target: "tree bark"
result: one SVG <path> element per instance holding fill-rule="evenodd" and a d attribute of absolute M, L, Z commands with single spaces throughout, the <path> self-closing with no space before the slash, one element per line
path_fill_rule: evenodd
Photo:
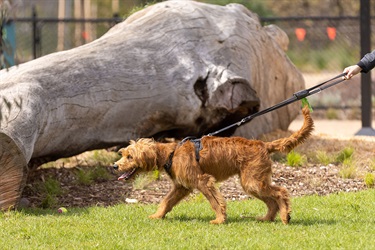
<path fill-rule="evenodd" d="M 142 137 L 175 137 L 180 138 L 191 135 L 200 136 L 237 121 L 261 108 L 265 108 L 289 97 L 304 86 L 303 78 L 284 53 L 288 43 L 287 35 L 276 26 L 262 27 L 257 16 L 241 5 L 231 4 L 223 7 L 190 1 L 167 1 L 149 7 L 136 13 L 110 30 L 100 38 L 88 44 L 66 51 L 58 52 L 0 72 L 1 125 L 0 130 L 0 208 L 5 209 L 11 206 L 17 206 L 27 175 L 28 168 L 44 162 L 74 155 L 88 150 L 124 144 L 130 140 Z M 286 129 L 298 112 L 298 106 L 292 105 L 258 118 L 237 130 L 235 134 L 246 137 L 255 137 L 278 128 Z M 233 134 L 233 129 L 224 135 Z"/>

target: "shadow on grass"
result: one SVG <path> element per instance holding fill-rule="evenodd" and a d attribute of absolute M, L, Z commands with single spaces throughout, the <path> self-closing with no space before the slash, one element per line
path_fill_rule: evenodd
<path fill-rule="evenodd" d="M 258 216 L 239 216 L 235 217 L 228 217 L 226 222 L 223 224 L 246 224 L 250 223 L 265 224 L 278 224 L 282 225 L 282 221 L 278 218 L 273 222 L 269 222 L 259 221 L 256 219 Z M 338 224 L 338 220 L 329 220 L 316 218 L 302 219 L 297 219 L 299 218 L 294 219 L 292 218 L 289 224 L 290 226 L 299 225 L 303 226 L 326 225 L 333 225 Z M 173 216 L 167 217 L 163 220 L 171 221 L 170 222 L 174 221 L 179 222 L 191 222 L 208 223 L 216 217 L 212 216 L 201 216 L 195 217 L 187 215 L 180 215 L 178 216 Z"/>
<path fill-rule="evenodd" d="M 295 218 L 294 220 L 293 216 L 288 224 L 292 226 L 295 225 L 309 226 L 316 225 L 331 225 L 339 223 L 335 220 L 325 220 L 317 218 L 305 219 L 301 219 Z M 239 217 L 234 217 L 228 218 L 227 223 L 247 223 L 252 222 L 262 224 L 267 224 L 271 223 L 279 224 L 283 224 L 280 218 L 276 218 L 276 220 L 272 222 L 262 221 L 258 221 L 256 218 L 259 216 L 241 216 Z"/>
<path fill-rule="evenodd" d="M 58 209 L 52 209 L 32 208 L 23 208 L 25 209 L 21 209 L 17 210 L 17 211 L 26 215 L 37 216 L 53 215 L 56 216 L 74 216 L 83 214 L 87 214 L 89 213 L 89 209 L 87 208 L 73 208 L 66 210 L 68 211 L 64 213 L 60 213 L 59 214 Z"/>
<path fill-rule="evenodd" d="M 330 220 L 324 219 L 314 218 L 310 218 L 312 219 L 299 219 L 291 220 L 290 225 L 300 225 L 305 226 L 322 225 L 332 225 L 339 224 L 339 221 L 331 219 Z"/>
<path fill-rule="evenodd" d="M 197 216 L 181 215 L 177 215 L 173 216 L 173 215 L 168 216 L 168 215 L 162 220 L 173 222 L 196 222 L 203 223 L 207 223 L 216 218 L 213 216 Z"/>

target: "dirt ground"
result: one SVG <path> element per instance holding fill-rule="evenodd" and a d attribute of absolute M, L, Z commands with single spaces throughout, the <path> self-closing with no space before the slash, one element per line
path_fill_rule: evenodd
<path fill-rule="evenodd" d="M 108 179 L 99 179 L 88 185 L 80 184 L 77 179 L 77 169 L 85 169 L 81 166 L 74 167 L 50 168 L 40 168 L 30 174 L 22 196 L 28 207 L 42 207 L 47 195 L 41 191 L 40 187 L 49 178 L 57 180 L 60 185 L 62 192 L 56 196 L 56 200 L 51 207 L 77 207 L 100 206 L 109 206 L 122 203 L 132 203 L 155 204 L 159 203 L 172 187 L 167 175 L 163 172 L 159 180 L 155 180 L 141 188 L 136 188 L 132 181 L 117 181 L 118 173 L 114 172 L 110 166 L 104 167 L 109 175 Z M 292 197 L 308 195 L 326 195 L 339 192 L 354 192 L 367 189 L 364 180 L 364 173 L 375 170 L 365 161 L 375 156 L 375 138 L 357 137 L 350 136 L 346 138 L 328 135 L 326 130 L 323 136 L 319 130 L 306 143 L 300 146 L 298 150 L 309 155 L 321 150 L 329 152 L 342 149 L 347 146 L 354 147 L 358 160 L 358 172 L 353 178 L 341 178 L 339 174 L 341 166 L 334 163 L 326 165 L 308 163 L 301 167 L 292 167 L 280 162 L 275 162 L 273 166 L 273 180 L 275 184 L 284 186 L 288 189 Z M 218 185 L 226 200 L 237 200 L 252 199 L 248 194 L 244 193 L 237 177 L 235 176 Z M 267 141 L 290 135 L 291 131 L 278 131 L 267 135 L 263 139 Z M 194 198 L 198 193 L 194 193 L 188 199 Z M 315 122 L 319 128 L 320 121 Z M 338 127 L 337 122 L 334 127 Z M 355 128 L 350 128 L 355 132 Z"/>

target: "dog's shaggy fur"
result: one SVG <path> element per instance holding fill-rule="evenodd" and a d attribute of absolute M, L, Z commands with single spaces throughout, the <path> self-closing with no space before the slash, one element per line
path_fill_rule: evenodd
<path fill-rule="evenodd" d="M 196 188 L 207 198 L 216 214 L 216 218 L 210 222 L 217 225 L 226 221 L 226 202 L 216 186 L 216 182 L 223 181 L 234 175 L 239 175 L 242 186 L 245 192 L 263 201 L 268 206 L 268 213 L 263 217 L 258 219 L 262 221 L 273 221 L 279 211 L 281 219 L 284 224 L 289 224 L 291 210 L 288 191 L 283 187 L 273 185 L 271 181 L 272 171 L 272 163 L 270 159 L 270 152 L 288 152 L 308 138 L 313 130 L 313 121 L 307 107 L 303 108 L 304 123 L 301 129 L 287 138 L 280 139 L 270 142 L 265 142 L 258 140 L 250 140 L 239 137 L 227 137 L 227 138 L 208 136 L 200 138 L 203 148 L 199 153 L 199 163 L 196 158 L 194 145 L 190 140 L 182 144 L 172 143 L 158 143 L 151 139 L 141 139 L 131 142 L 129 146 L 120 150 L 122 157 L 113 167 L 125 172 L 119 179 L 127 179 L 136 172 L 153 170 L 157 168 L 161 170 L 168 160 L 171 152 L 174 152 L 170 176 L 174 186 L 161 203 L 156 213 L 149 218 L 162 218 L 180 201 Z"/>

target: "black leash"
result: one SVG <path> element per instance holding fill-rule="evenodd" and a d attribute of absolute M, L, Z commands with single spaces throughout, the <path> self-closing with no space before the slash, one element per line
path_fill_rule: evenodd
<path fill-rule="evenodd" d="M 302 99 L 306 97 L 322 91 L 337 84 L 346 80 L 346 78 L 342 78 L 346 75 L 346 73 L 342 73 L 342 74 L 336 76 L 326 81 L 316 85 L 308 89 L 302 90 L 295 93 L 294 93 L 292 97 L 277 104 L 273 106 L 250 115 L 244 118 L 240 121 L 238 122 L 223 128 L 217 131 L 207 134 L 207 136 L 212 136 L 220 133 L 236 126 L 238 127 L 250 121 L 256 117 L 267 113 L 285 106 Z M 332 81 L 339 78 L 341 78 L 341 79 L 331 82 Z M 322 86 L 326 84 L 329 83 L 328 85 L 324 86 Z"/>
<path fill-rule="evenodd" d="M 347 79 L 342 77 L 346 76 L 346 72 L 341 74 L 326 81 L 316 85 L 308 89 L 302 90 L 294 93 L 292 97 L 277 104 L 273 106 L 248 116 L 244 118 L 238 122 L 223 128 L 219 130 L 208 134 L 207 136 L 212 136 L 220 133 L 236 126 L 238 127 L 250 121 L 256 117 L 267 113 L 285 106 L 290 104 L 298 100 L 300 100 L 306 97 L 322 91 L 337 84 Z M 202 148 L 201 142 L 201 138 L 190 137 L 186 137 L 178 144 L 180 145 L 184 144 L 188 140 L 193 142 L 195 147 L 196 159 L 199 163 L 199 152 Z M 164 167 L 167 173 L 171 176 L 171 170 L 172 162 L 174 154 L 174 150 L 170 155 Z M 328 83 L 329 85 L 323 86 Z M 335 80 L 339 78 L 342 79 Z M 334 80 L 337 81 L 330 82 Z"/>

